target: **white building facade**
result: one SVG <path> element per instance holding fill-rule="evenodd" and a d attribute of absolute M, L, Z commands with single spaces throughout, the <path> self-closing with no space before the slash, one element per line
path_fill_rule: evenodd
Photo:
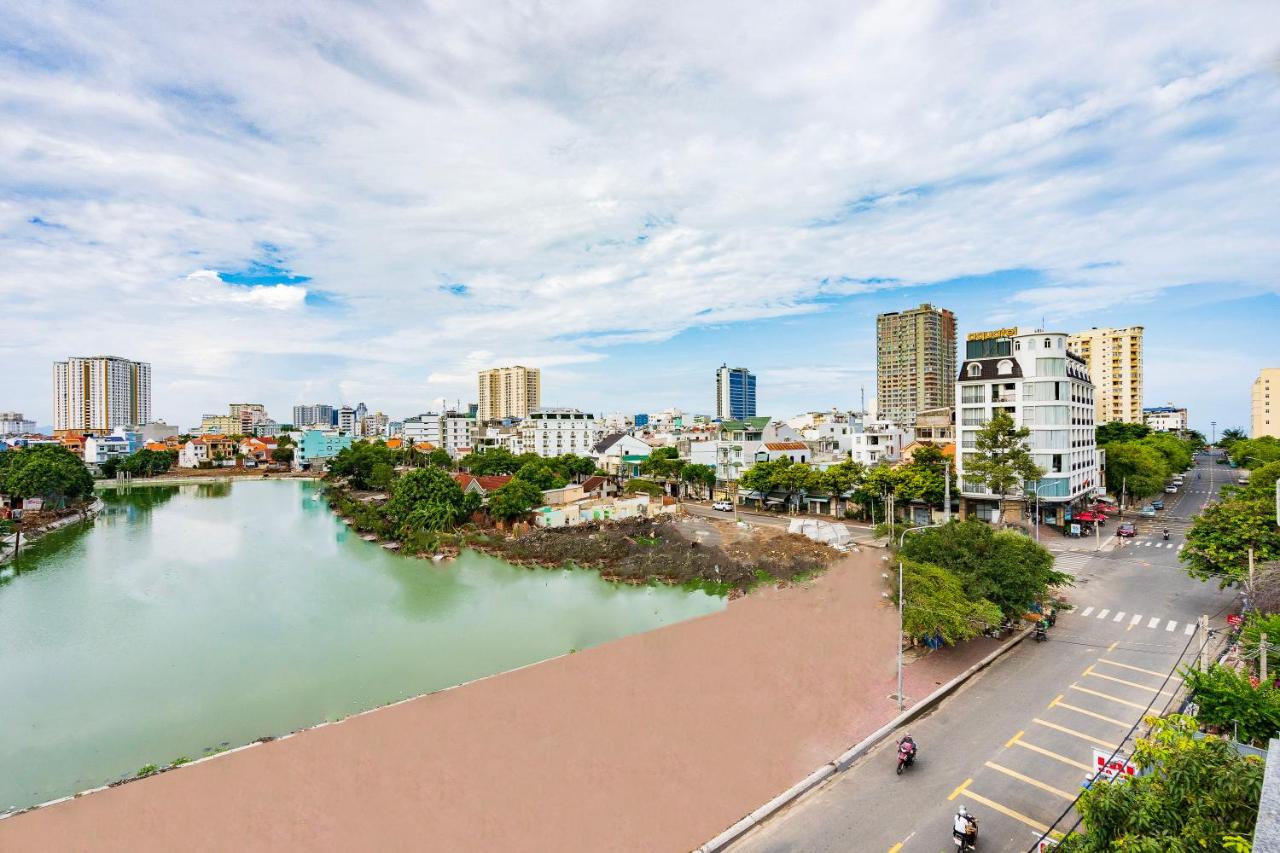
<path fill-rule="evenodd" d="M 1143 423 L 1154 431 L 1180 433 L 1188 430 L 1188 414 L 1186 409 L 1169 406 L 1143 408 Z"/>
<path fill-rule="evenodd" d="M 971 335 L 970 356 L 962 364 L 957 383 L 957 466 L 962 502 L 986 520 L 997 520 L 998 495 L 966 476 L 966 467 L 977 455 L 977 435 L 997 411 L 1007 412 L 1017 426 L 1031 430 L 1027 444 L 1037 465 L 1045 472 L 1040 480 L 1006 497 L 1014 499 L 1038 497 L 1046 523 L 1065 524 L 1072 509 L 1103 493 L 1096 439 L 1096 411 L 1095 390 L 1083 358 L 1068 350 L 1066 333 L 1010 329 L 998 337 L 983 336 L 975 349 Z"/>
<path fill-rule="evenodd" d="M 34 433 L 36 426 L 35 422 L 24 418 L 23 414 L 19 412 L 0 412 L 0 436 L 9 435 L 22 435 L 30 433 Z"/>
<path fill-rule="evenodd" d="M 589 456 L 599 437 L 595 415 L 568 408 L 545 408 L 532 411 L 519 425 L 521 443 L 525 452 L 531 452 L 543 457 L 553 457 L 565 454 Z"/>

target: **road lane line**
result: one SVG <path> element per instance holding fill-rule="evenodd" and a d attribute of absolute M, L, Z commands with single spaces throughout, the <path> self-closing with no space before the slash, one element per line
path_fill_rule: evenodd
<path fill-rule="evenodd" d="M 1177 621 L 1169 620 L 1166 625 L 1165 631 L 1170 632 L 1174 631 L 1177 625 Z"/>
<path fill-rule="evenodd" d="M 1116 613 L 1112 620 L 1114 622 L 1119 622 L 1123 619 L 1126 614 L 1124 611 L 1121 611 Z"/>
<path fill-rule="evenodd" d="M 968 778 L 951 793 L 948 797 L 948 801 L 952 801 L 959 795 L 965 792 L 967 788 L 973 781 L 971 777 Z"/>
<path fill-rule="evenodd" d="M 1094 606 L 1088 606 L 1083 612 L 1082 610 L 1081 616 L 1088 616 L 1094 610 Z"/>
<path fill-rule="evenodd" d="M 1117 744 L 1079 732 L 1064 726 L 1042 720 L 1034 717 L 1033 722 L 1054 730 L 1071 735 L 1086 741 L 1114 750 L 1118 748 Z"/>
<path fill-rule="evenodd" d="M 1098 662 L 1127 669 L 1162 678 L 1169 677 L 1171 681 L 1176 681 L 1181 682 L 1182 678 L 1175 676 L 1169 676 L 1164 672 L 1156 671 L 1123 663 L 1104 658 L 1099 658 Z"/>
<path fill-rule="evenodd" d="M 1092 671 L 1092 665 L 1084 675 L 1100 678 L 1129 686 L 1159 695 L 1165 693 L 1170 693 L 1173 691 L 1165 690 L 1159 690 L 1148 686 Z"/>
<path fill-rule="evenodd" d="M 1109 609 L 1103 609 L 1097 614 L 1096 619 L 1104 619 L 1108 614 L 1110 612 Z"/>
<path fill-rule="evenodd" d="M 903 848 L 903 844 L 904 843 L 900 842 L 895 844 L 889 849 L 887 853 L 897 853 Z"/>
<path fill-rule="evenodd" d="M 1142 618 L 1143 618 L 1141 614 L 1135 614 L 1132 618 L 1130 622 L 1130 627 L 1136 625 L 1141 622 Z"/>
<path fill-rule="evenodd" d="M 1088 765 L 1039 746 L 1030 743 L 1020 738 L 1016 742 L 1017 745 L 1050 758 L 1085 771 L 1093 771 L 1092 767 Z"/>
<path fill-rule="evenodd" d="M 1149 621 L 1148 628 L 1158 628 L 1160 621 L 1161 621 L 1159 617 L 1152 617 Z"/>
<path fill-rule="evenodd" d="M 1023 823 L 1043 834 L 1049 832 L 1049 827 L 1016 811 L 966 789 L 963 792 L 965 796 L 985 806 Z"/>
<path fill-rule="evenodd" d="M 1132 724 L 1113 718 L 1085 709 L 1060 701 L 1055 701 L 1054 706 L 1060 707 L 1105 721 L 1119 726 L 1123 728 L 1128 729 Z"/>
<path fill-rule="evenodd" d="M 1005 749 L 1011 746 L 1018 742 L 1025 732 L 1023 730 L 1019 730 L 1013 737 L 1006 742 Z"/>
<path fill-rule="evenodd" d="M 1073 683 L 1068 688 L 1076 691 L 1102 698 L 1145 711 L 1148 706 L 1115 697 L 1077 685 Z"/>
<path fill-rule="evenodd" d="M 1108 648 L 1108 652 L 1113 652 L 1117 645 L 1118 645 L 1118 641 L 1114 641 Z"/>
<path fill-rule="evenodd" d="M 1059 702 L 1065 697 L 1061 693 L 1048 704 L 1047 709 L 1051 709 Z"/>
<path fill-rule="evenodd" d="M 1076 800 L 1076 795 L 1068 793 L 1052 786 L 1018 772 L 994 763 L 987 760 L 985 766 L 1049 793 L 1053 794 L 1070 802 Z"/>

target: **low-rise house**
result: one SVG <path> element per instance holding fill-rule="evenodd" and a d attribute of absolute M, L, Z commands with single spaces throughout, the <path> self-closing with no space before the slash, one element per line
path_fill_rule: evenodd
<path fill-rule="evenodd" d="M 192 438 L 179 450 L 178 467 L 197 468 L 203 465 L 233 462 L 237 447 L 236 442 L 221 433 Z"/>
<path fill-rule="evenodd" d="M 84 458 L 85 442 L 85 436 L 77 433 L 67 433 L 60 437 L 59 442 L 73 454 L 82 459 Z"/>
<path fill-rule="evenodd" d="M 631 473 L 630 471 L 623 471 L 624 467 L 630 467 L 651 454 L 652 448 L 648 443 L 633 435 L 623 432 L 616 432 L 602 438 L 592 449 L 590 455 L 595 458 L 597 467 L 612 474 Z M 628 461 L 632 465 L 625 465 Z"/>
<path fill-rule="evenodd" d="M 277 445 L 273 442 L 269 442 L 259 438 L 246 438 L 239 443 L 238 451 L 247 463 L 251 461 L 254 465 L 263 464 L 269 464 L 273 459 L 273 453 Z"/>
<path fill-rule="evenodd" d="M 461 472 L 455 472 L 450 475 L 460 486 L 464 493 L 474 493 L 479 495 L 483 501 L 487 501 L 489 493 L 507 484 L 514 478 L 510 475 L 494 475 L 476 476 Z"/>
<path fill-rule="evenodd" d="M 869 421 L 864 424 L 862 430 L 854 434 L 850 458 L 869 466 L 882 462 L 896 462 L 900 460 L 903 448 L 914 439 L 912 431 L 888 421 Z"/>
<path fill-rule="evenodd" d="M 100 473 L 102 466 L 111 458 L 119 459 L 128 456 L 131 452 L 129 439 L 123 436 L 112 435 L 110 436 L 92 436 L 84 439 L 84 459 L 86 466 L 96 473 Z"/>
<path fill-rule="evenodd" d="M 533 512 L 535 523 L 542 527 L 558 527 L 575 526 L 592 522 L 639 517 L 651 517 L 661 513 L 673 512 L 678 508 L 674 501 L 651 499 L 647 494 L 631 494 L 607 499 L 583 499 L 559 505 L 549 505 L 538 508 Z"/>

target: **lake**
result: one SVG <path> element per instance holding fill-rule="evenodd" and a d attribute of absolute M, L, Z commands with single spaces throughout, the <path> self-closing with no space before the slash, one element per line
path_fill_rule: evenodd
<path fill-rule="evenodd" d="M 140 487 L 102 494 L 107 507 L 94 524 L 58 531 L 33 545 L 0 572 L 0 812 L 35 804 L 131 775 L 146 764 L 165 764 L 343 717 L 390 702 L 483 677 L 724 608 L 725 599 L 675 588 L 617 586 L 588 571 L 524 569 L 472 551 L 439 563 L 394 554 L 358 538 L 328 510 L 315 483 L 297 480 Z"/>

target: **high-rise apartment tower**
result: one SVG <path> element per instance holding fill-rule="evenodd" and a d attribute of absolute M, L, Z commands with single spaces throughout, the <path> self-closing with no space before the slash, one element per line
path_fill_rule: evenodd
<path fill-rule="evenodd" d="M 1084 360 L 1095 388 L 1096 422 L 1100 424 L 1114 422 L 1143 423 L 1143 326 L 1132 326 L 1125 328 L 1095 328 L 1069 335 L 1068 348 Z"/>
<path fill-rule="evenodd" d="M 923 303 L 919 308 L 877 315 L 877 389 L 876 404 L 879 418 L 901 425 L 912 425 L 918 412 L 954 405 L 956 370 L 956 316 L 949 310 Z"/>
<path fill-rule="evenodd" d="M 111 356 L 71 357 L 53 364 L 54 393 L 53 400 L 55 434 L 87 432 L 106 434 L 118 427 L 148 423 L 151 419 L 151 364 Z"/>
<path fill-rule="evenodd" d="M 716 416 L 723 420 L 739 420 L 756 416 L 756 376 L 743 367 L 729 368 L 726 363 L 716 370 Z"/>
<path fill-rule="evenodd" d="M 477 420 L 481 421 L 500 420 L 506 418 L 526 418 L 531 410 L 539 408 L 541 404 L 540 385 L 540 369 L 521 366 L 512 366 L 486 370 L 479 372 Z"/>
<path fill-rule="evenodd" d="M 1250 438 L 1256 438 L 1267 436 L 1280 438 L 1280 368 L 1262 368 L 1252 386 L 1251 401 L 1251 425 Z"/>

